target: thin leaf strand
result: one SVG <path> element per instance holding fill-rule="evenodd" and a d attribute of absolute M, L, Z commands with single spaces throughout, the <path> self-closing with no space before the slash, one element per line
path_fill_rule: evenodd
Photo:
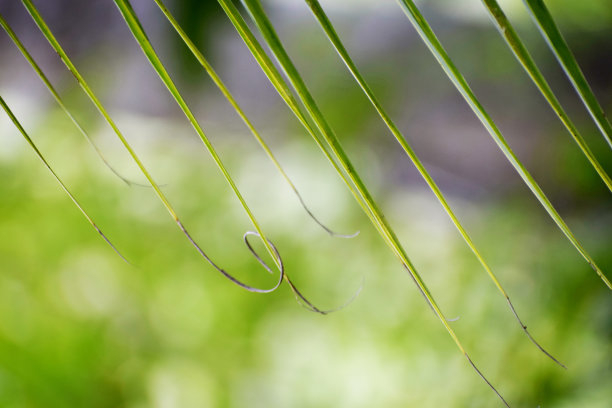
<path fill-rule="evenodd" d="M 360 192 L 354 185 L 352 179 L 348 177 L 343 168 L 337 162 L 337 156 L 329 151 L 325 140 L 318 132 L 302 111 L 293 94 L 272 61 L 265 52 L 236 8 L 231 1 L 223 0 L 218 0 L 228 16 L 230 20 L 264 72 L 288 106 L 313 138 L 322 151 L 336 170 L 374 226 L 397 256 L 398 252 L 393 241 L 389 237 L 388 232 L 381 228 L 379 219 L 375 218 L 369 205 L 364 201 Z M 417 283 L 417 287 L 426 300 L 429 302 L 428 297 Z M 410 269 L 406 264 L 401 262 L 409 273 Z M 414 281 L 414 277 L 410 274 L 411 277 Z M 430 305 L 435 312 L 434 308 Z"/>

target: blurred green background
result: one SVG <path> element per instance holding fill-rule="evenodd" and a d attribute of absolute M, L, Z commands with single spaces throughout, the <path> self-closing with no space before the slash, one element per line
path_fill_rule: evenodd
<path fill-rule="evenodd" d="M 0 37 L 0 91 L 53 166 L 111 240 L 135 266 L 127 265 L 104 243 L 52 179 L 5 115 L 0 115 L 0 407 L 498 407 L 495 395 L 466 363 L 405 272 L 380 239 L 331 168 L 276 95 L 214 1 L 167 1 L 169 7 L 198 43 L 276 153 L 314 213 L 333 230 L 361 235 L 349 240 L 330 237 L 311 220 L 222 97 L 186 51 L 152 1 L 132 1 L 153 42 L 283 258 L 286 269 L 301 291 L 320 308 L 338 307 L 362 286 L 361 294 L 345 309 L 323 317 L 300 307 L 286 285 L 270 295 L 248 293 L 229 282 L 205 263 L 177 228 L 150 188 L 125 185 L 106 168 L 57 106 L 5 34 Z M 514 320 L 503 299 L 344 68 L 301 0 L 274 0 L 265 5 L 303 75 L 437 300 L 449 318 L 478 366 L 514 407 L 609 407 L 612 395 L 612 301 L 608 290 L 542 210 L 433 60 L 394 1 L 322 1 L 356 63 L 425 163 L 505 287 L 526 324 L 539 342 L 569 367 L 564 372 L 533 347 Z M 200 142 L 155 75 L 110 1 L 62 1 L 35 3 L 173 203 L 191 234 L 216 262 L 247 283 L 269 288 L 275 282 L 250 255 L 240 238 L 251 226 Z M 612 201 L 608 192 L 500 39 L 479 1 L 439 1 L 421 1 L 426 17 L 511 144 L 603 270 L 612 275 Z M 606 0 L 579 2 L 552 0 L 548 3 L 607 113 L 612 112 L 612 5 Z M 0 9 L 92 135 L 112 165 L 131 180 L 145 182 L 109 128 L 103 123 L 17 1 L 0 0 Z M 612 170 L 612 155 L 550 54 L 519 1 L 503 1 L 507 11 L 571 115 L 609 174 Z"/>

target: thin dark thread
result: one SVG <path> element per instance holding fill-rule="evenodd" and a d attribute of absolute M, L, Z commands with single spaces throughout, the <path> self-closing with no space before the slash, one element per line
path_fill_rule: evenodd
<path fill-rule="evenodd" d="M 92 225 L 94 228 L 100 235 L 104 240 L 114 251 L 114 252 L 118 254 L 120 258 L 130 266 L 134 266 L 115 246 L 100 229 L 96 224 L 92 222 Z"/>
<path fill-rule="evenodd" d="M 345 303 L 338 307 L 331 309 L 326 309 L 324 310 L 317 307 L 304 296 L 297 288 L 286 274 L 285 278 L 295 296 L 298 303 L 299 304 L 308 310 L 322 315 L 325 315 L 339 311 L 343 309 L 352 303 L 358 296 L 361 292 L 365 283 L 363 278 L 361 284 L 358 289 Z"/>
<path fill-rule="evenodd" d="M 553 361 L 557 364 L 564 369 L 567 369 L 567 367 L 559 361 L 542 347 L 531 335 L 527 329 L 527 327 L 522 321 L 518 315 L 509 297 L 505 297 L 510 308 L 516 319 L 519 323 L 527 336 L 534 345 L 543 353 L 547 356 Z"/>
<path fill-rule="evenodd" d="M 497 395 L 505 405 L 506 407 L 510 408 L 510 406 L 508 403 L 501 395 L 497 390 L 487 379 L 476 366 L 467 353 L 464 353 L 464 355 L 472 367 L 478 374 L 487 384 Z"/>
<path fill-rule="evenodd" d="M 472 367 L 477 373 L 486 383 L 497 395 L 501 399 L 505 406 L 509 408 L 510 406 L 497 390 L 487 379 L 482 373 L 476 366 L 467 353 L 464 351 L 462 352 Z M 421 293 L 425 298 L 427 302 L 435 313 L 435 310 L 433 305 L 427 296 L 425 296 L 425 293 L 421 287 L 417 285 Z M 410 268 L 405 264 L 403 264 L 406 269 L 410 272 Z M 410 273 L 410 275 L 414 280 L 416 279 Z"/>
<path fill-rule="evenodd" d="M 248 240 L 248 236 L 253 235 L 261 238 L 261 236 L 258 232 L 252 231 L 247 231 L 243 236 L 244 241 L 249 250 L 259 263 L 271 274 L 273 273 L 272 269 L 268 266 L 266 262 L 260 257 L 252 247 Z M 271 245 L 273 250 L 280 265 L 283 265 L 278 251 L 276 247 L 269 241 L 268 241 Z"/>
<path fill-rule="evenodd" d="M 402 263 L 403 267 L 409 272 L 408 276 L 409 275 L 415 284 L 417 288 L 434 314 L 438 315 L 435 310 L 435 309 L 430 300 L 427 296 L 423 290 L 419 285 L 416 279 L 408 266 L 403 261 Z"/>
<path fill-rule="evenodd" d="M 301 204 L 304 209 L 313 221 L 314 221 L 331 236 L 333 237 L 349 239 L 353 238 L 360 234 L 359 230 L 352 234 L 344 234 L 338 233 L 332 230 L 322 223 L 311 211 L 306 204 L 298 190 L 294 186 L 293 190 Z"/>

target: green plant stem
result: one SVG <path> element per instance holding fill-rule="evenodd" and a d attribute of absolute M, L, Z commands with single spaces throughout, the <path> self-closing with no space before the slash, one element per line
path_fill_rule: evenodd
<path fill-rule="evenodd" d="M 9 117 L 12 122 L 23 136 L 39 158 L 71 200 L 91 225 L 104 240 L 119 256 L 123 260 L 127 263 L 131 264 L 114 245 L 101 230 L 81 205 L 76 198 L 70 191 L 57 174 L 52 168 L 36 145 L 13 113 L 2 97 L 0 95 L 0 104 Z"/>
<path fill-rule="evenodd" d="M 260 289 L 245 284 L 235 278 L 226 271 L 214 263 L 195 241 L 191 236 L 179 218 L 176 212 L 149 172 L 100 101 L 96 96 L 58 42 L 31 0 L 21 0 L 41 31 L 68 69 L 74 76 L 81 87 L 111 127 L 119 139 L 152 187 L 160 200 L 175 222 L 182 232 L 205 260 L 212 265 L 215 269 L 237 285 L 249 291 L 260 293 L 267 293 L 276 290 L 282 281 L 285 271 L 281 268 L 279 280 L 276 285 L 269 289 Z M 274 263 L 281 264 L 280 260 L 273 255 Z M 271 243 L 267 243 L 266 247 L 270 247 Z"/>
<path fill-rule="evenodd" d="M 512 150 L 492 119 L 478 100 L 462 75 L 454 64 L 430 27 L 412 0 L 398 0 L 398 2 L 419 34 L 449 78 L 464 98 L 508 160 L 553 220 L 563 232 L 567 238 L 605 283 L 608 288 L 612 290 L 612 284 L 597 265 L 590 255 L 585 250 L 534 179 Z"/>
<path fill-rule="evenodd" d="M 360 72 L 341 41 L 331 22 L 321 6 L 318 0 L 305 0 L 330 41 L 337 52 L 390 131 L 417 169 L 440 203 L 466 243 L 500 292 L 504 297 L 517 321 L 525 333 L 535 346 L 556 363 L 565 368 L 561 363 L 548 352 L 532 337 L 516 312 L 509 296 L 473 242 L 471 238 L 456 216 L 443 194 L 404 136 L 378 100 Z"/>
<path fill-rule="evenodd" d="M 457 346 L 473 368 L 489 385 L 507 406 L 508 405 L 498 392 L 485 378 L 472 361 L 417 271 L 385 217 L 359 176 L 334 133 L 322 114 L 294 65 L 291 61 L 261 6 L 260 1 L 244 1 L 251 16 L 288 78 L 315 124 L 320 132 L 330 151 L 322 147 L 323 151 L 332 163 L 338 162 L 342 168 L 343 172 L 339 172 L 372 222 L 385 241 L 408 271 L 411 277 Z M 252 45 L 255 41 L 252 34 L 246 36 L 245 32 L 250 32 L 239 13 L 229 0 L 218 0 L 251 50 L 258 52 L 256 58 L 258 62 L 267 61 L 257 48 Z M 273 74 L 270 80 L 274 85 L 282 80 L 279 75 Z M 308 129 L 320 146 L 322 141 L 315 135 L 314 129 Z M 268 72 L 275 70 L 266 64 L 264 70 L 270 79 Z M 344 175 L 348 176 L 350 183 L 345 179 Z M 279 91 L 282 97 L 285 91 Z M 328 154 L 333 153 L 333 158 Z"/>
<path fill-rule="evenodd" d="M 515 30 L 501 8 L 497 0 L 481 0 L 490 14 L 496 27 L 516 58 L 538 88 L 553 110 L 567 129 L 586 157 L 611 192 L 612 190 L 612 181 L 595 156 L 563 108 L 523 43 Z"/>
<path fill-rule="evenodd" d="M 545 4 L 542 0 L 523 0 L 530 13 L 535 23 L 548 43 L 549 47 L 552 51 L 592 117 L 603 136 L 612 149 L 612 126 L 606 116 L 604 111 L 599 103 L 587 81 L 574 56 L 553 19 Z"/>
<path fill-rule="evenodd" d="M 227 87 L 204 56 L 181 27 L 161 0 L 154 0 L 157 5 L 191 52 L 207 73 L 215 84 L 237 113 L 278 171 L 290 187 L 309 216 L 323 229 L 332 236 L 343 238 L 351 238 L 356 236 L 359 232 L 348 235 L 335 232 L 322 223 L 312 212 L 308 207 L 295 185 L 280 164 L 267 144 L 256 129 Z"/>
<path fill-rule="evenodd" d="M 101 151 L 90 136 L 83 127 L 71 113 L 66 106 L 59 94 L 53 86 L 48 78 L 24 46 L 2 15 L 0 15 L 0 24 L 16 46 L 40 78 L 61 108 L 94 150 L 109 170 L 129 186 L 132 185 L 143 185 L 129 180 L 117 172 L 106 159 Z"/>

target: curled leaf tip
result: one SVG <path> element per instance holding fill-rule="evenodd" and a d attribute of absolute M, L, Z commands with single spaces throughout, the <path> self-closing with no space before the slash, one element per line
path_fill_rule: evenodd
<path fill-rule="evenodd" d="M 266 289 L 257 288 L 246 284 L 242 282 L 229 273 L 224 269 L 219 266 L 208 256 L 191 236 L 180 220 L 175 219 L 175 221 L 183 233 L 204 259 L 219 272 L 231 281 L 240 287 L 250 292 L 259 293 L 270 293 L 276 290 L 282 282 L 285 276 L 284 264 L 277 249 L 272 242 L 268 241 L 268 243 L 272 248 L 279 264 L 280 273 L 278 281 L 272 288 Z M 259 233 L 250 231 L 244 234 L 243 239 L 249 250 L 258 261 L 268 272 L 272 273 L 271 269 L 261 258 L 251 246 L 248 240 L 248 235 L 253 235 L 260 237 Z"/>
<path fill-rule="evenodd" d="M 331 236 L 338 238 L 349 239 L 351 239 L 357 237 L 360 233 L 360 231 L 358 229 L 357 231 L 351 234 L 342 234 L 336 233 L 332 231 L 329 232 Z"/>
<path fill-rule="evenodd" d="M 261 236 L 258 232 L 252 231 L 247 231 L 243 236 L 244 241 L 249 250 L 258 262 L 271 274 L 273 273 L 272 269 L 268 266 L 266 262 L 258 255 L 251 245 L 248 239 L 249 236 L 255 236 L 261 238 Z M 270 242 L 271 246 L 273 249 L 278 262 L 282 265 L 282 261 L 280 257 L 279 253 L 276 247 Z"/>

